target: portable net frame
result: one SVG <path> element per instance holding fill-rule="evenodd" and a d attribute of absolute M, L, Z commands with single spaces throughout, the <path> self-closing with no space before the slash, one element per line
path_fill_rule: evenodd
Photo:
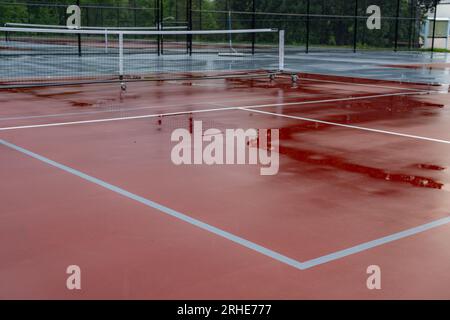
<path fill-rule="evenodd" d="M 4 27 L 0 29 L 2 35 L 0 42 L 0 86 L 54 85 L 64 83 L 71 83 L 128 80 L 140 80 L 241 75 L 278 72 L 284 68 L 284 32 L 272 29 L 218 30 L 199 31 L 179 30 L 151 31 L 96 29 L 92 30 L 78 29 L 74 30 L 68 29 L 20 28 Z M 233 48 L 243 55 L 235 56 L 222 55 L 229 50 L 229 35 L 233 35 Z M 159 39 L 164 39 L 164 46 L 159 45 Z"/>

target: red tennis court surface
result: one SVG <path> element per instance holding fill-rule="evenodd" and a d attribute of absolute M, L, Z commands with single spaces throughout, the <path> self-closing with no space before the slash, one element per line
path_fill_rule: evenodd
<path fill-rule="evenodd" d="M 0 298 L 115 299 L 318 299 L 450 298 L 450 187 L 450 130 L 449 95 L 423 85 L 302 75 L 300 82 L 293 86 L 289 77 L 278 77 L 274 82 L 267 79 L 229 79 L 132 83 L 124 93 L 114 84 L 3 90 L 0 95 L 1 222 L 0 227 Z M 223 130 L 229 128 L 280 129 L 280 167 L 277 175 L 262 176 L 257 165 L 173 165 L 170 156 L 174 144 L 170 138 L 174 128 L 189 128 L 193 121 L 203 121 L 205 127 Z M 82 270 L 82 290 L 69 291 L 66 287 L 66 267 L 77 264 Z M 366 268 L 372 265 L 380 266 L 382 274 L 382 290 L 368 290 Z"/>

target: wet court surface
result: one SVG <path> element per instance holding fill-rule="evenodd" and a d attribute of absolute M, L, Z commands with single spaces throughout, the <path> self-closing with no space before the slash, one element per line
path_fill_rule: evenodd
<path fill-rule="evenodd" d="M 287 49 L 286 60 L 286 65 L 288 69 L 299 70 L 310 73 L 355 77 L 378 80 L 388 80 L 406 82 L 435 83 L 450 83 L 450 53 L 444 53 L 416 52 L 404 52 L 382 51 L 377 52 L 369 51 L 358 51 L 354 53 L 348 50 L 344 50 L 335 52 L 327 52 L 323 50 L 312 48 L 310 53 L 305 53 Z"/>
<path fill-rule="evenodd" d="M 428 86 L 322 76 L 302 75 L 297 86 L 284 76 L 275 79 L 144 82 L 131 84 L 124 94 L 116 84 L 6 90 L 1 93 L 0 133 L 1 193 L 0 298 L 170 298 L 174 299 L 349 298 L 448 298 L 450 252 L 446 249 L 450 235 L 449 167 L 450 163 L 449 103 L 448 94 L 437 92 Z M 178 128 L 188 129 L 193 121 L 202 121 L 206 127 L 222 130 L 233 128 L 279 129 L 279 173 L 272 176 L 261 176 L 259 165 L 174 165 L 170 157 L 172 148 L 171 133 Z M 78 294 L 67 290 L 65 269 L 74 263 L 83 269 L 83 290 Z M 383 272 L 383 289 L 372 291 L 366 288 L 366 268 L 371 265 L 379 265 Z"/>

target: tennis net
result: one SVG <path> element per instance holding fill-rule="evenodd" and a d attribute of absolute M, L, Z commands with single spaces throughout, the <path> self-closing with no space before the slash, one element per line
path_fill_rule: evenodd
<path fill-rule="evenodd" d="M 122 79 L 140 80 L 173 77 L 219 76 L 237 73 L 244 74 L 254 71 L 277 71 L 283 69 L 284 59 L 284 32 L 273 29 L 223 30 L 206 30 L 198 31 L 176 30 L 155 31 L 143 30 L 105 30 L 24 28 L 2 27 L 0 33 L 5 33 L 0 39 L 0 86 L 16 85 L 57 84 L 62 82 L 111 81 Z"/>
<path fill-rule="evenodd" d="M 184 30 L 189 28 L 185 25 L 169 26 L 161 25 L 158 27 L 101 27 L 84 26 L 79 28 L 75 28 L 75 30 L 95 30 L 100 31 L 104 34 L 95 34 L 95 36 L 91 34 L 84 34 L 85 38 L 93 40 L 96 37 L 97 47 L 102 45 L 105 49 L 105 53 L 109 53 L 109 38 L 108 36 L 111 31 L 151 31 Z M 26 24 L 28 23 L 4 23 L 5 28 L 21 28 L 22 33 L 5 31 L 5 41 L 11 41 L 26 42 L 30 43 L 33 41 L 29 38 L 24 41 L 25 30 L 42 29 L 46 29 L 50 30 L 54 29 L 59 30 L 74 30 L 74 28 L 70 28 L 66 26 L 62 25 Z M 39 33 L 32 36 L 39 41 L 38 37 L 40 37 L 44 44 L 58 44 L 58 39 L 50 34 Z M 67 54 L 63 46 L 48 46 L 46 49 L 53 54 L 59 54 L 57 53 Z M 41 54 L 45 47 L 41 46 L 38 51 L 37 45 L 33 47 L 30 47 L 29 54 L 33 52 L 37 54 Z M 157 40 L 160 47 L 162 46 L 164 41 L 162 37 L 156 37 L 155 40 Z M 72 36 L 72 43 L 75 39 L 78 46 L 78 36 L 82 36 L 80 33 L 74 40 Z M 81 44 L 81 37 L 79 45 L 80 46 L 79 55 L 82 51 Z M 60 44 L 65 40 L 60 36 Z M 141 48 L 135 48 L 141 52 L 142 52 Z M 91 51 L 87 51 L 84 53 L 88 53 Z M 112 51 L 113 55 L 116 52 Z"/>

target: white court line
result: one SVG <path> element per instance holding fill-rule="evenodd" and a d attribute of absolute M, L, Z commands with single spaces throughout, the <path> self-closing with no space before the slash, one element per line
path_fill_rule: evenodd
<path fill-rule="evenodd" d="M 114 106 L 110 106 L 110 110 L 84 111 L 85 112 L 76 112 L 60 113 L 40 115 L 30 116 L 17 116 L 0 118 L 0 121 L 22 120 L 35 119 L 49 118 L 56 117 L 62 117 L 79 116 L 97 114 L 109 113 L 120 112 L 136 111 L 166 107 L 171 107 L 169 106 L 165 106 L 145 107 L 141 107 L 125 109 L 122 108 L 114 109 Z M 108 108 L 107 106 L 103 108 Z"/>
<path fill-rule="evenodd" d="M 305 105 L 317 104 L 335 102 L 349 101 L 364 100 L 380 98 L 387 97 L 401 96 L 412 95 L 427 95 L 431 93 L 429 92 L 417 91 L 419 92 L 388 93 L 390 94 L 372 95 L 364 96 L 350 97 L 331 99 L 316 100 L 312 101 L 292 102 L 272 104 L 259 105 L 251 106 L 242 106 L 238 108 L 262 108 L 283 106 L 284 107 L 288 106 Z"/>
<path fill-rule="evenodd" d="M 118 113 L 120 112 L 125 113 L 129 111 L 138 111 L 150 109 L 165 108 L 185 107 L 186 103 L 171 104 L 148 107 L 122 108 L 113 109 L 121 102 L 114 104 L 110 107 L 106 106 L 109 104 L 105 103 L 105 107 L 99 107 L 105 109 L 111 109 L 109 110 L 98 110 L 92 111 L 74 112 L 62 113 L 27 116 L 15 116 L 0 118 L 0 121 L 22 120 L 35 119 L 39 119 L 56 117 L 63 116 L 81 116 L 86 115 L 108 113 Z M 256 98 L 258 97 L 247 98 L 249 93 L 242 92 L 240 91 L 233 94 L 227 94 L 227 96 L 231 96 L 231 99 L 225 99 L 221 100 L 221 103 L 232 103 L 246 101 L 255 101 L 268 100 L 268 97 Z M 303 98 L 305 94 L 296 94 L 288 93 L 283 97 L 289 99 L 299 98 Z M 192 103 L 188 106 L 211 105 L 219 105 L 214 103 Z M 93 105 L 101 105 L 103 103 L 97 103 Z M 272 97 L 272 99 L 279 99 L 276 97 Z"/>
<path fill-rule="evenodd" d="M 175 104 L 162 105 L 147 107 L 121 108 L 113 109 L 118 106 L 114 104 L 110 107 L 106 106 L 98 108 L 108 109 L 110 110 L 101 110 L 63 113 L 49 114 L 30 116 L 15 116 L 0 118 L 0 121 L 23 120 L 36 119 L 40 119 L 58 117 L 62 117 L 79 116 L 96 114 L 111 113 L 125 113 L 129 112 L 153 109 L 164 108 L 168 108 L 185 107 L 186 103 L 181 103 Z M 251 98 L 243 98 L 248 96 L 248 93 L 232 94 L 233 99 L 225 99 L 221 100 L 221 103 L 232 103 L 246 101 L 248 102 L 251 101 L 255 102 L 263 100 L 268 100 L 268 97 L 258 98 L 255 97 Z M 303 98 L 305 96 L 302 94 L 290 94 L 283 97 L 287 99 Z M 196 106 L 205 105 L 217 106 L 220 104 L 213 103 L 192 103 L 188 106 Z M 271 99 L 278 99 L 276 96 Z M 102 105 L 100 102 L 98 105 Z M 223 104 L 219 105 L 223 106 Z"/>
<path fill-rule="evenodd" d="M 228 111 L 248 108 L 255 109 L 260 108 L 293 106 L 317 104 L 335 102 L 348 101 L 363 100 L 393 96 L 416 95 L 430 94 L 430 92 L 421 92 L 396 93 L 355 97 L 351 97 L 332 99 L 297 102 L 254 105 L 235 107 L 228 107 L 208 109 L 203 109 L 190 111 L 166 113 L 136 116 L 99 119 L 75 121 L 68 122 L 52 123 L 33 125 L 6 127 L 0 128 L 0 131 L 5 131 L 23 129 L 53 127 L 71 125 L 88 124 L 108 122 L 116 121 L 131 120 L 169 116 L 181 115 L 185 114 L 204 113 L 218 111 Z"/>
<path fill-rule="evenodd" d="M 403 90 L 408 91 L 416 91 L 429 92 L 427 91 L 438 92 L 433 90 L 427 89 L 420 89 L 408 88 L 392 86 L 388 86 L 372 84 L 356 83 L 351 83 L 351 82 L 328 80 L 318 79 L 304 78 L 300 77 L 299 80 L 301 84 L 302 81 L 306 81 L 321 82 L 326 83 L 343 84 L 356 86 L 360 86 L 376 88 L 389 89 Z M 427 84 L 405 83 L 405 84 L 412 85 L 424 85 L 430 87 L 432 86 L 429 84 Z M 306 72 L 306 74 L 320 75 L 322 74 Z M 375 81 L 379 79 L 369 79 Z M 389 76 L 392 74 L 385 74 Z M 397 81 L 398 83 L 398 80 L 391 80 L 393 81 Z"/>
<path fill-rule="evenodd" d="M 52 127 L 72 125 L 85 124 L 99 123 L 108 122 L 128 120 L 144 119 L 149 118 L 156 118 L 164 116 L 173 116 L 198 113 L 203 113 L 228 110 L 237 110 L 237 107 L 231 107 L 229 108 L 222 108 L 206 109 L 190 111 L 176 112 L 160 114 L 156 114 L 136 116 L 125 117 L 113 118 L 99 119 L 93 120 L 77 121 L 57 123 L 52 123 L 37 125 L 33 125 L 12 127 L 0 128 L 0 131 L 4 131 L 22 129 L 39 128 Z"/>
<path fill-rule="evenodd" d="M 247 112 L 254 112 L 274 116 L 305 121 L 324 124 L 334 126 L 360 130 L 391 135 L 422 140 L 441 143 L 450 144 L 450 141 L 414 135 L 399 133 L 395 132 L 376 129 L 358 126 L 343 124 L 332 122 L 296 116 L 287 115 L 276 113 L 242 107 L 244 108 L 238 108 Z"/>
<path fill-rule="evenodd" d="M 442 218 L 422 225 L 380 238 L 356 245 L 352 247 L 302 262 L 287 256 L 279 252 L 263 246 L 225 230 L 209 224 L 159 203 L 130 192 L 117 186 L 55 161 L 21 147 L 0 139 L 0 145 L 10 148 L 53 167 L 58 169 L 122 196 L 157 210 L 162 213 L 201 229 L 207 232 L 230 241 L 248 249 L 266 256 L 272 259 L 300 270 L 304 270 L 347 257 L 377 247 L 422 233 L 450 223 L 450 217 Z"/>
<path fill-rule="evenodd" d="M 174 104 L 170 105 L 161 105 L 149 107 L 124 108 L 113 109 L 116 106 L 106 107 L 102 107 L 105 109 L 111 109 L 109 110 L 86 111 L 82 112 L 73 112 L 52 114 L 31 116 L 23 116 L 0 118 L 0 121 L 20 120 L 35 119 L 58 117 L 82 116 L 87 115 L 109 113 L 126 113 L 130 112 L 146 110 L 162 108 L 170 108 L 183 107 L 187 104 Z M 189 106 L 207 105 L 207 103 L 200 103 L 198 104 L 192 104 Z"/>

